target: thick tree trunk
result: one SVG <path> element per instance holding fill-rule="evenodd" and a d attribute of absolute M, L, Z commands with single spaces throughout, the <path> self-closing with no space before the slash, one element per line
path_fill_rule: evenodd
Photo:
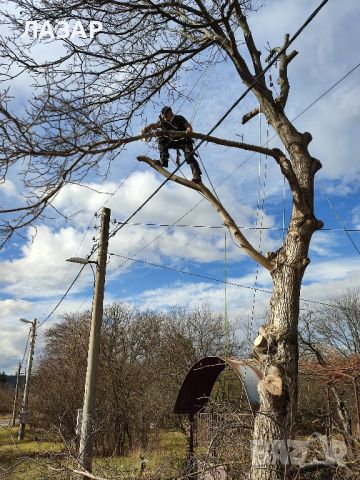
<path fill-rule="evenodd" d="M 287 441 L 291 439 L 291 427 L 296 416 L 297 400 L 298 360 L 297 329 L 297 322 L 299 310 L 299 296 L 301 281 L 301 275 L 291 267 L 284 265 L 273 273 L 274 290 L 271 302 L 271 309 L 270 320 L 263 333 L 267 340 L 267 347 L 263 357 L 264 369 L 264 378 L 260 383 L 258 388 L 261 402 L 260 410 L 255 418 L 252 466 L 252 480 L 284 479 L 284 467 L 288 463 L 287 452 Z"/>
<path fill-rule="evenodd" d="M 255 420 L 251 480 L 283 480 L 290 465 L 288 454 L 289 443 L 292 439 L 292 426 L 296 416 L 298 392 L 298 331 L 299 303 L 301 284 L 305 269 L 309 262 L 307 255 L 311 237 L 314 231 L 323 225 L 316 220 L 313 211 L 314 188 L 313 190 L 314 175 L 321 165 L 319 161 L 311 157 L 307 149 L 311 135 L 298 133 L 281 109 L 265 98 L 261 107 L 269 122 L 277 132 L 287 149 L 290 159 L 288 166 L 290 174 L 286 175 L 293 192 L 293 209 L 288 233 L 283 246 L 276 252 L 268 255 L 276 265 L 271 273 L 273 281 L 273 293 L 270 305 L 269 323 L 260 332 L 265 340 L 254 342 L 262 344 L 261 351 L 255 346 L 254 351 L 263 366 L 264 377 L 258 387 L 260 398 L 260 409 Z"/>

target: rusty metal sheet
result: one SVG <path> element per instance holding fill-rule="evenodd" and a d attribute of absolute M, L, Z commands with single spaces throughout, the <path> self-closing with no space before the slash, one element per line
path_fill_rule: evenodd
<path fill-rule="evenodd" d="M 212 389 L 218 377 L 227 365 L 235 372 L 242 383 L 251 409 L 254 413 L 258 409 L 260 403 L 257 388 L 258 381 L 262 379 L 262 373 L 254 364 L 252 360 L 241 360 L 231 357 L 207 356 L 195 363 L 186 376 L 178 394 L 173 413 L 194 415 L 203 410 L 208 402 Z"/>
<path fill-rule="evenodd" d="M 257 388 L 259 382 L 263 376 L 261 370 L 255 366 L 251 360 L 240 360 L 233 358 L 224 358 L 224 361 L 235 371 L 242 383 L 250 406 L 253 411 L 257 411 L 260 405 L 260 401 L 259 394 Z"/>

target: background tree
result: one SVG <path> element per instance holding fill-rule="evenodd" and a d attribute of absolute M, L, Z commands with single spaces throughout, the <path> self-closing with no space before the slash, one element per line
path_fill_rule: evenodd
<path fill-rule="evenodd" d="M 139 447 L 146 450 L 150 433 L 156 435 L 160 428 L 180 427 L 179 418 L 172 413 L 180 386 L 190 367 L 200 358 L 209 354 L 216 355 L 224 352 L 224 334 L 222 317 L 212 313 L 205 307 L 192 310 L 176 308 L 168 314 L 151 311 L 140 311 L 125 305 L 115 303 L 105 307 L 100 354 L 100 366 L 98 392 L 98 432 L 96 436 L 96 446 L 98 453 L 104 456 L 120 455 Z M 46 332 L 46 343 L 34 377 L 34 395 L 32 411 L 37 412 L 37 426 L 58 427 L 67 440 L 74 439 L 77 409 L 82 407 L 83 385 L 86 367 L 89 313 L 78 315 L 68 314 Z M 238 354 L 240 345 L 230 341 L 230 354 Z"/>
<path fill-rule="evenodd" d="M 324 362 L 329 353 L 333 354 L 336 353 L 342 357 L 349 357 L 360 354 L 360 294 L 359 290 L 348 290 L 331 299 L 332 306 L 325 306 L 309 313 L 308 315 L 302 318 L 302 325 L 300 331 L 300 335 L 303 353 L 305 355 L 317 355 L 316 351 L 322 355 Z"/>
<path fill-rule="evenodd" d="M 360 297 L 358 290 L 349 290 L 331 299 L 332 306 L 324 306 L 314 311 L 309 312 L 301 318 L 299 333 L 300 349 L 301 357 L 305 364 L 303 370 L 305 375 L 310 375 L 310 379 L 320 375 L 324 386 L 324 392 L 328 382 L 335 414 L 334 419 L 337 430 L 343 435 L 348 446 L 354 451 L 354 426 L 357 422 L 356 417 L 354 392 L 352 379 L 358 374 L 359 357 Z M 324 407 L 326 403 L 324 396 L 322 402 Z M 318 365 L 324 368 L 319 369 Z M 313 379 L 309 382 L 313 384 Z"/>
<path fill-rule="evenodd" d="M 0 414 L 5 414 L 10 415 L 12 411 L 12 407 L 14 399 L 14 391 L 10 386 L 5 383 L 0 383 Z"/>
<path fill-rule="evenodd" d="M 262 73 L 264 64 L 245 15 L 254 8 L 251 0 L 226 0 L 210 2 L 191 0 L 184 2 L 154 2 L 150 0 L 136 0 L 120 2 L 110 0 L 101 2 L 66 0 L 43 1 L 13 0 L 11 4 L 19 8 L 15 13 L 4 14 L 2 18 L 14 35 L 0 43 L 0 51 L 4 60 L 2 76 L 5 83 L 23 69 L 33 77 L 37 89 L 24 114 L 18 117 L 13 113 L 6 88 L 3 92 L 0 111 L 2 132 L 0 154 L 3 176 L 25 158 L 24 177 L 27 199 L 26 205 L 3 210 L 3 223 L 5 239 L 17 228 L 28 224 L 41 214 L 65 183 L 80 181 L 89 171 L 97 168 L 102 156 L 106 151 L 110 162 L 127 142 L 138 140 L 139 136 L 130 138 L 133 122 L 157 93 L 168 94 L 169 98 L 179 94 L 175 81 L 185 69 L 204 66 L 216 50 L 234 66 L 234 79 L 251 90 L 260 106 L 242 118 L 246 122 L 261 112 L 278 136 L 286 151 L 207 137 L 207 141 L 263 153 L 274 159 L 292 191 L 293 203 L 287 234 L 281 247 L 265 256 L 249 243 L 225 208 L 203 184 L 196 185 L 175 175 L 170 180 L 201 192 L 219 213 L 237 243 L 255 260 L 270 272 L 274 286 L 267 325 L 261 331 L 256 347 L 265 376 L 260 385 L 261 408 L 255 422 L 252 476 L 253 480 L 284 478 L 283 468 L 272 448 L 273 441 L 291 436 L 292 423 L 296 415 L 298 388 L 298 348 L 297 331 L 301 282 L 307 265 L 310 240 L 315 230 L 322 228 L 322 222 L 316 219 L 314 208 L 314 176 L 321 166 L 320 161 L 312 157 L 308 149 L 312 137 L 308 132 L 298 132 L 284 112 L 289 92 L 288 65 L 298 52 L 285 53 L 289 37 L 285 36 L 284 47 L 270 51 L 270 58 L 279 53 L 279 95 L 275 98 Z M 68 17 L 86 23 L 92 20 L 104 21 L 104 31 L 91 41 L 80 39 L 65 39 L 64 44 L 65 52 L 55 61 L 43 63 L 35 61 L 29 49 L 39 41 L 29 39 L 28 48 L 18 39 L 25 22 L 35 18 L 41 23 L 49 19 L 54 23 Z M 147 158 L 141 158 L 163 175 L 169 177 L 169 173 Z M 194 134 L 193 138 L 205 138 L 200 134 Z"/>

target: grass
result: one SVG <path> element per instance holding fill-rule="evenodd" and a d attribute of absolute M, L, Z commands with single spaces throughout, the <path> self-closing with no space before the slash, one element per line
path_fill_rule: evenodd
<path fill-rule="evenodd" d="M 94 459 L 94 470 L 97 474 L 106 476 L 106 471 L 118 472 L 119 477 L 134 478 L 138 477 L 141 471 L 143 477 L 148 477 L 167 478 L 177 475 L 183 464 L 187 450 L 187 444 L 185 435 L 177 431 L 163 431 L 150 439 L 148 451 L 137 450 L 126 456 Z M 143 471 L 141 466 L 143 463 Z"/>
<path fill-rule="evenodd" d="M 48 469 L 46 465 L 50 457 L 57 455 L 63 450 L 63 445 L 49 436 L 43 437 L 26 429 L 24 440 L 19 441 L 17 438 L 18 431 L 18 427 L 11 428 L 9 427 L 0 427 L 0 479 L 15 480 L 37 480 L 42 477 L 41 470 Z"/>
<path fill-rule="evenodd" d="M 43 438 L 37 433 L 32 432 L 27 429 L 25 433 L 25 438 L 22 442 L 17 440 L 18 428 L 0 427 L 0 479 L 13 480 L 68 479 L 73 478 L 70 473 L 62 474 L 53 469 L 63 466 L 75 466 L 75 460 L 61 454 L 66 450 L 64 444 L 47 434 Z M 126 456 L 105 458 L 93 458 L 93 471 L 96 475 L 107 477 L 111 471 L 112 478 L 138 478 L 141 471 L 143 477 L 169 478 L 179 473 L 185 459 L 187 448 L 185 435 L 175 431 L 161 431 L 150 439 L 149 447 L 146 452 L 138 450 Z"/>

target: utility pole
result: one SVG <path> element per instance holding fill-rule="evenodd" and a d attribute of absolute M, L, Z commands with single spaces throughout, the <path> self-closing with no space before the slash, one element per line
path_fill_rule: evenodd
<path fill-rule="evenodd" d="M 24 391 L 22 405 L 20 415 L 20 424 L 18 436 L 18 440 L 23 440 L 25 435 L 25 426 L 28 421 L 28 406 L 30 383 L 31 373 L 35 342 L 36 334 L 36 326 L 37 322 L 36 318 L 32 323 L 21 318 L 21 320 L 32 324 L 31 331 L 30 349 L 29 353 L 27 369 L 26 374 Z"/>
<path fill-rule="evenodd" d="M 16 375 L 16 383 L 14 399 L 13 410 L 12 418 L 10 426 L 13 427 L 15 426 L 16 418 L 16 413 L 18 400 L 19 386 L 19 382 L 21 370 L 21 362 L 19 362 L 19 363 Z"/>
<path fill-rule="evenodd" d="M 79 467 L 91 473 L 92 467 L 93 439 L 95 432 L 95 417 L 96 395 L 100 346 L 100 340 L 103 311 L 104 290 L 106 269 L 110 216 L 110 209 L 104 207 L 102 210 L 102 215 L 100 239 L 96 270 L 95 288 L 94 292 L 92 314 L 88 352 L 87 366 L 82 417 L 80 436 L 80 441 L 78 457 Z"/>

